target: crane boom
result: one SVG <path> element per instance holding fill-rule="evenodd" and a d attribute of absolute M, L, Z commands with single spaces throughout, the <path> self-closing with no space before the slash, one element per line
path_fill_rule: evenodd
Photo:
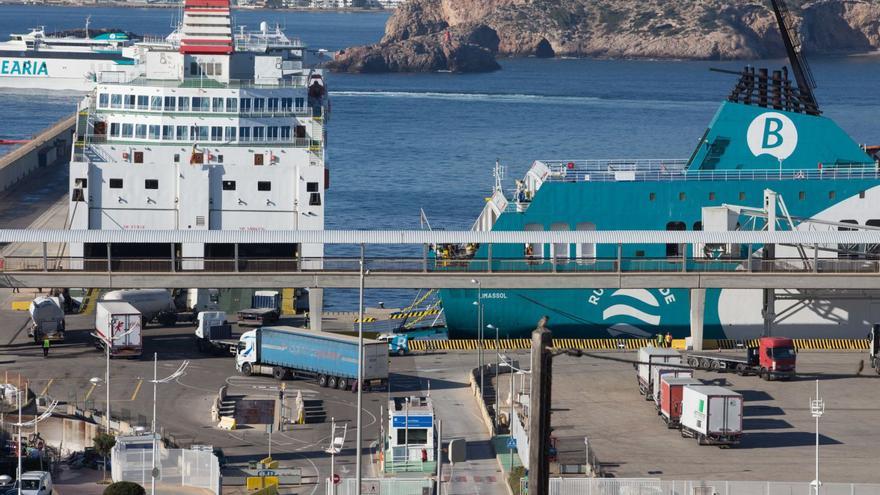
<path fill-rule="evenodd" d="M 806 108 L 807 113 L 817 115 L 819 114 L 818 104 L 813 91 L 816 85 L 808 64 L 802 53 L 800 39 L 794 28 L 792 17 L 785 0 L 771 0 L 772 7 L 777 21 L 790 64 L 796 80 L 801 100 Z"/>

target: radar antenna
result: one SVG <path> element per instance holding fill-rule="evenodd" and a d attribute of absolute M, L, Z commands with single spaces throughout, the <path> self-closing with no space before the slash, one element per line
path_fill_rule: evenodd
<path fill-rule="evenodd" d="M 801 40 L 795 28 L 793 16 L 784 0 L 771 0 L 772 7 L 774 12 L 793 73 L 797 82 L 801 100 L 806 108 L 808 114 L 819 115 L 818 104 L 813 91 L 817 86 L 807 61 L 802 52 Z"/>

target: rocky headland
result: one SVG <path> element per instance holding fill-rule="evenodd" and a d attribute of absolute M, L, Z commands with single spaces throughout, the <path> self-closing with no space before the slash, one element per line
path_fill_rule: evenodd
<path fill-rule="evenodd" d="M 419 72 L 445 70 L 456 72 L 479 72 L 499 69 L 494 57 L 565 57 L 714 60 L 754 59 L 784 56 L 784 48 L 768 1 L 751 0 L 408 0 L 388 21 L 384 37 L 378 44 L 348 48 L 340 52 L 329 65 L 331 70 L 347 72 Z M 788 2 L 806 53 L 813 54 L 850 54 L 880 49 L 880 0 L 819 0 Z"/>

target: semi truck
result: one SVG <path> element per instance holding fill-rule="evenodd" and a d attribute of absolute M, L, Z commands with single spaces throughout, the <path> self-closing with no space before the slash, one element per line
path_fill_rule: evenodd
<path fill-rule="evenodd" d="M 226 313 L 222 311 L 202 311 L 196 316 L 197 325 L 194 335 L 197 348 L 200 352 L 219 354 L 228 354 L 235 355 L 237 347 L 239 342 L 239 338 L 233 336 L 232 326 L 227 321 Z"/>
<path fill-rule="evenodd" d="M 141 313 L 143 322 L 148 323 L 155 320 L 163 326 L 170 326 L 177 323 L 177 310 L 173 300 L 171 292 L 165 289 L 127 289 L 110 291 L 103 295 L 100 301 L 121 301 L 129 303 Z"/>
<path fill-rule="evenodd" d="M 869 360 L 870 366 L 874 368 L 877 374 L 880 375 L 880 324 L 874 324 L 869 335 Z"/>
<path fill-rule="evenodd" d="M 103 350 L 109 341 L 109 352 L 111 357 L 140 357 L 142 350 L 142 313 L 130 303 L 122 301 L 101 301 L 96 304 L 95 339 L 96 347 Z"/>
<path fill-rule="evenodd" d="M 682 400 L 683 388 L 688 385 L 700 385 L 703 383 L 692 377 L 676 377 L 672 375 L 663 375 L 660 380 L 659 409 L 659 414 L 669 429 L 680 428 L 680 420 L 682 409 Z"/>
<path fill-rule="evenodd" d="M 646 400 L 652 400 L 654 383 L 653 384 L 654 374 L 653 372 L 657 367 L 669 369 L 677 366 L 681 368 L 682 359 L 681 354 L 674 349 L 654 347 L 644 347 L 639 349 L 638 358 L 638 362 L 634 364 L 637 370 L 637 375 L 640 393 L 645 396 Z"/>
<path fill-rule="evenodd" d="M 758 346 L 745 348 L 745 353 L 705 353 L 687 352 L 686 361 L 690 368 L 722 372 L 726 371 L 735 372 L 740 375 L 757 375 L 767 381 L 779 378 L 785 380 L 793 378 L 796 374 L 796 353 L 793 340 L 785 337 L 763 337 L 758 340 Z"/>
<path fill-rule="evenodd" d="M 738 444 L 742 435 L 743 403 L 742 395 L 723 387 L 703 385 L 685 385 L 682 390 L 680 429 L 682 437 L 697 438 L 699 445 L 719 445 L 723 447 L 728 447 Z"/>
<path fill-rule="evenodd" d="M 322 332 L 316 332 L 284 326 L 266 326 L 242 333 L 236 357 L 236 370 L 246 376 L 257 374 L 271 375 L 279 381 L 295 377 L 314 378 L 320 387 L 346 389 L 356 389 L 358 361 L 358 338 L 349 336 Z M 380 341 L 364 339 L 363 389 L 387 385 L 389 369 L 388 344 Z"/>
<path fill-rule="evenodd" d="M 63 341 L 65 328 L 65 314 L 63 308 L 63 303 L 61 296 L 47 297 L 41 296 L 34 299 L 29 306 L 29 312 L 31 319 L 31 324 L 29 332 L 29 336 L 33 338 L 35 343 L 41 343 L 47 336 L 50 340 L 57 341 Z"/>
<path fill-rule="evenodd" d="M 242 326 L 246 325 L 257 326 L 270 325 L 277 322 L 280 317 L 280 296 L 278 291 L 256 291 L 252 298 L 251 308 L 240 310 L 237 314 L 238 324 Z"/>

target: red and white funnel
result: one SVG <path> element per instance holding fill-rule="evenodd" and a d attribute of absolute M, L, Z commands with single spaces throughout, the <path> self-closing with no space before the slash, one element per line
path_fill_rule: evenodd
<path fill-rule="evenodd" d="M 184 15 L 181 36 L 180 52 L 186 54 L 231 54 L 234 49 L 229 0 L 185 0 Z"/>

